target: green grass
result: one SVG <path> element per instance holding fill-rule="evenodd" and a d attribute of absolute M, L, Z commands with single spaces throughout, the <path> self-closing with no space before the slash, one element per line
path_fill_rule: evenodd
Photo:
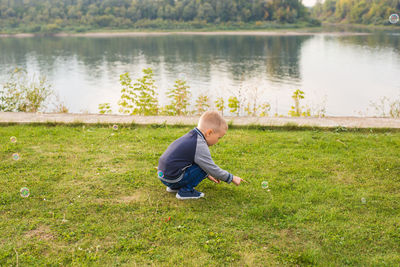
<path fill-rule="evenodd" d="M 237 187 L 224 183 L 217 185 L 206 179 L 198 187 L 207 197 L 193 201 L 180 201 L 170 194 L 156 177 L 157 159 L 172 141 L 189 131 L 192 127 L 146 126 L 120 126 L 116 132 L 110 126 L 26 125 L 2 125 L 0 129 L 0 266 L 17 265 L 17 258 L 20 266 L 135 266 L 150 265 L 191 266 L 198 265 L 219 266 L 223 265 L 242 266 L 310 265 L 327 266 L 399 266 L 400 260 L 400 133 L 390 130 L 359 132 L 342 130 L 330 131 L 314 129 L 302 130 L 234 128 L 210 150 L 215 163 L 250 182 Z M 19 190 L 23 187 L 30 188 L 30 197 L 20 197 Z M 270 192 L 260 186 L 262 181 L 268 181 Z M 11 155 L 17 151 L 22 159 L 14 161 Z M 10 136 L 17 136 L 17 143 L 10 143 Z M 367 199 L 364 205 L 361 198 Z"/>

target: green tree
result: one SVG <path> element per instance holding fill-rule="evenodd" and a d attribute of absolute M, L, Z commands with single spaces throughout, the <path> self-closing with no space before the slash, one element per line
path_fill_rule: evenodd
<path fill-rule="evenodd" d="M 240 110 L 240 103 L 237 97 L 236 96 L 234 97 L 229 97 L 228 102 L 228 107 L 230 108 L 230 112 L 235 114 L 235 112 L 237 116 L 239 116 Z"/>
<path fill-rule="evenodd" d="M 223 114 L 225 107 L 225 102 L 223 98 L 221 97 L 220 97 L 215 101 L 215 105 L 218 111 L 220 111 L 222 115 L 223 115 Z"/>
<path fill-rule="evenodd" d="M 121 93 L 121 97 L 119 103 L 121 113 L 129 114 L 142 115 L 158 115 L 158 101 L 156 91 L 155 81 L 153 78 L 154 74 L 151 68 L 146 68 L 148 69 L 143 69 L 143 77 L 137 79 L 133 84 L 131 79 L 129 73 L 125 73 L 120 76 L 120 80 L 122 87 Z"/>
<path fill-rule="evenodd" d="M 189 87 L 184 80 L 179 79 L 175 81 L 174 87 L 170 89 L 167 93 L 168 98 L 172 100 L 170 105 L 166 107 L 169 114 L 174 115 L 186 115 L 189 113 L 188 109 L 189 105 L 190 95 Z"/>
<path fill-rule="evenodd" d="M 206 95 L 199 95 L 199 96 L 196 101 L 195 107 L 195 111 L 197 115 L 200 115 L 209 109 L 210 105 L 210 100 L 208 96 Z"/>
<path fill-rule="evenodd" d="M 298 89 L 293 93 L 292 97 L 295 103 L 295 105 L 293 106 L 291 106 L 291 110 L 289 111 L 289 115 L 294 117 L 305 116 L 310 116 L 310 109 L 305 110 L 307 111 L 302 111 L 303 107 L 300 106 L 300 100 L 303 99 L 304 99 L 304 92 Z"/>

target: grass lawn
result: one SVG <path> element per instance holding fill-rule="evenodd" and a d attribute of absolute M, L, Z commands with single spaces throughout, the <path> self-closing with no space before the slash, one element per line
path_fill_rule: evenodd
<path fill-rule="evenodd" d="M 0 129 L 0 266 L 21 266 L 82 266 L 139 266 L 146 265 L 195 266 L 203 265 L 214 266 L 226 265 L 239 266 L 311 265 L 326 266 L 398 266 L 400 262 L 400 132 L 394 131 L 342 131 L 232 128 L 211 151 L 214 161 L 223 168 L 250 182 L 239 186 L 223 183 L 216 185 L 207 179 L 196 188 L 205 193 L 204 200 L 178 201 L 155 176 L 158 158 L 172 141 L 189 131 L 194 127 L 146 126 L 121 126 L 115 131 L 111 126 L 21 125 L 2 125 Z M 20 197 L 20 190 L 23 186 L 30 189 L 30 197 Z M 268 182 L 270 191 L 260 186 L 264 180 Z M 19 153 L 20 160 L 13 160 L 12 153 Z M 9 142 L 12 135 L 18 138 L 16 143 Z"/>

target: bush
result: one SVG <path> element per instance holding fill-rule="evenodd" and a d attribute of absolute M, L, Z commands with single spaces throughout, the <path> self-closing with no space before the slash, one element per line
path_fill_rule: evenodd
<path fill-rule="evenodd" d="M 26 71 L 20 68 L 15 68 L 11 73 L 9 79 L 0 90 L 0 111 L 17 112 L 37 112 L 46 108 L 47 101 L 53 93 L 51 86 L 47 81 L 47 79 L 43 76 L 36 79 L 34 77 L 30 80 L 27 75 Z"/>
<path fill-rule="evenodd" d="M 129 73 L 127 73 L 120 75 L 120 80 L 122 87 L 121 94 L 121 98 L 119 102 L 120 110 L 118 110 L 122 113 L 133 115 L 157 115 L 159 107 L 158 106 L 158 101 L 156 91 L 155 81 L 153 78 L 154 74 L 151 68 L 143 69 L 144 76 L 142 78 L 138 78 L 135 83 L 132 84 L 132 80 L 130 77 Z"/>
<path fill-rule="evenodd" d="M 189 106 L 190 94 L 189 87 L 184 80 L 179 79 L 175 81 L 174 88 L 169 89 L 167 93 L 168 98 L 172 100 L 170 105 L 167 105 L 166 108 L 168 115 L 185 115 L 189 114 L 188 107 Z"/>

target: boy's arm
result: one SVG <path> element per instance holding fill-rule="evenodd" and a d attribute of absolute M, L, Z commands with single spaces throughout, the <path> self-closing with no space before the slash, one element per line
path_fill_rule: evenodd
<path fill-rule="evenodd" d="M 194 162 L 202 169 L 210 175 L 216 178 L 224 181 L 228 183 L 232 182 L 233 176 L 233 175 L 227 171 L 222 169 L 215 164 L 212 159 L 211 156 L 209 149 L 206 142 L 202 139 L 199 139 L 202 137 L 199 137 L 197 144 Z"/>

